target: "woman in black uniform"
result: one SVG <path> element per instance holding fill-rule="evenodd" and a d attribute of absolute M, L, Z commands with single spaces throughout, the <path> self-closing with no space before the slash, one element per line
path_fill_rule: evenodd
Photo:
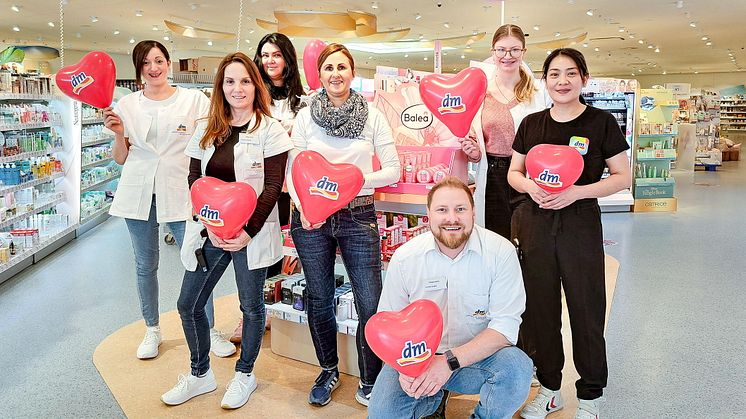
<path fill-rule="evenodd" d="M 561 286 L 566 296 L 572 332 L 574 362 L 580 378 L 576 383 L 579 405 L 575 419 L 599 418 L 598 398 L 602 396 L 608 376 L 604 335 L 606 299 L 603 243 L 600 210 L 597 199 L 630 187 L 631 173 L 626 151 L 629 147 L 614 117 L 608 112 L 584 105 L 580 100 L 581 91 L 590 76 L 583 56 L 578 50 L 563 48 L 552 51 L 543 64 L 543 76 L 554 104 L 552 108 L 527 116 L 520 125 L 513 147 L 514 151 L 508 177 L 510 186 L 532 198 L 517 208 L 513 218 L 512 236 L 519 245 L 522 256 L 521 261 L 527 298 L 521 333 L 535 349 L 533 357 L 541 387 L 539 393 L 521 412 L 522 417 L 528 419 L 543 419 L 546 415 L 563 407 L 560 391 L 564 358 L 561 331 Z M 578 182 L 558 193 L 548 193 L 526 176 L 525 159 L 529 149 L 538 144 L 573 145 L 583 157 L 584 168 Z M 612 175 L 602 180 L 601 175 L 606 165 Z"/>

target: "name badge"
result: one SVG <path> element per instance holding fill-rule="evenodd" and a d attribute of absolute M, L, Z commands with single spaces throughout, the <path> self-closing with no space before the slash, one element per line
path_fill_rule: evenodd
<path fill-rule="evenodd" d="M 173 134 L 184 135 L 188 135 L 190 134 L 187 129 L 187 125 L 182 123 L 181 123 L 173 130 Z"/>
<path fill-rule="evenodd" d="M 425 281 L 425 291 L 433 291 L 442 290 L 446 289 L 447 283 L 447 277 L 436 277 L 434 278 L 427 278 Z"/>
<path fill-rule="evenodd" d="M 239 143 L 244 144 L 259 145 L 260 143 L 259 138 L 255 135 L 252 133 L 241 132 L 240 134 L 239 132 Z"/>
<path fill-rule="evenodd" d="M 584 137 L 576 136 L 572 136 L 570 139 L 569 146 L 574 148 L 582 155 L 586 155 L 588 151 L 589 139 Z"/>

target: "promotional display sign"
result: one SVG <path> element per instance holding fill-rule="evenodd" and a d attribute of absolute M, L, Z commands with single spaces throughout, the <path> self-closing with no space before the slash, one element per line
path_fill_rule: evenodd
<path fill-rule="evenodd" d="M 56 84 L 63 93 L 71 98 L 98 108 L 105 108 L 111 105 L 116 81 L 116 69 L 112 58 L 104 52 L 94 51 L 87 54 L 76 64 L 61 68 L 55 76 Z"/>
<path fill-rule="evenodd" d="M 249 185 L 243 182 L 227 182 L 211 177 L 203 177 L 194 182 L 190 192 L 194 215 L 205 227 L 217 236 L 223 239 L 233 239 L 247 223 L 256 208 L 257 198 L 255 190 Z"/>
<path fill-rule="evenodd" d="M 574 184 L 581 175 L 584 165 L 583 159 L 579 151 L 575 148 L 568 146 L 545 144 L 541 144 L 531 148 L 526 156 L 525 163 L 526 168 L 529 175 L 537 185 L 546 191 L 552 193 L 556 193 L 565 189 Z"/>
<path fill-rule="evenodd" d="M 434 356 L 442 337 L 443 325 L 442 313 L 437 305 L 430 300 L 422 299 L 414 302 L 397 312 L 379 312 L 372 316 L 367 323 L 365 329 L 365 337 L 373 352 L 390 366 L 406 376 L 417 377 L 428 368 Z"/>
<path fill-rule="evenodd" d="M 295 157 L 291 171 L 293 186 L 300 202 L 301 207 L 306 218 L 312 225 L 324 221 L 328 217 L 351 202 L 362 189 L 364 182 L 363 174 L 358 167 L 352 164 L 332 164 L 317 152 L 307 150 L 300 153 Z"/>

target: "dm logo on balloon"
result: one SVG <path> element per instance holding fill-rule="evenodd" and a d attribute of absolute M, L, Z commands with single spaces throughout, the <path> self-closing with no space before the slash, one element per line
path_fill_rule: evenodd
<path fill-rule="evenodd" d="M 553 188 L 562 188 L 562 182 L 559 174 L 555 174 L 551 173 L 548 169 L 543 170 L 534 180 L 535 183 L 544 185 Z"/>
<path fill-rule="evenodd" d="M 322 178 L 315 183 L 315 185 L 310 187 L 309 190 L 310 195 L 314 195 L 323 197 L 327 199 L 334 200 L 336 201 L 339 197 L 338 184 L 337 182 L 330 181 L 327 176 L 323 176 Z"/>
<path fill-rule="evenodd" d="M 93 84 L 94 80 L 93 77 L 89 76 L 84 72 L 79 72 L 81 73 L 76 74 L 71 78 L 70 82 L 73 88 L 73 93 L 78 94 L 89 85 Z"/>
<path fill-rule="evenodd" d="M 404 346 L 401 353 L 401 358 L 397 360 L 397 364 L 401 366 L 405 366 L 419 363 L 425 361 L 431 357 L 432 351 L 427 346 L 426 342 L 424 340 L 414 345 L 411 341 L 407 341 Z"/>
<path fill-rule="evenodd" d="M 211 209 L 208 204 L 205 204 L 203 208 L 199 212 L 199 216 L 201 221 L 205 224 L 216 227 L 220 227 L 224 226 L 224 222 L 220 215 L 220 211 Z"/>
<path fill-rule="evenodd" d="M 447 92 L 441 102 L 441 105 L 438 109 L 438 111 L 441 115 L 457 113 L 462 113 L 466 111 L 466 104 L 463 103 L 461 96 L 452 96 Z"/>

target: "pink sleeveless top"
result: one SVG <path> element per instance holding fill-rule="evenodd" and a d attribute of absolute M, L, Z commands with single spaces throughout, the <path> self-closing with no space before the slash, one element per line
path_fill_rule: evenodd
<path fill-rule="evenodd" d="M 519 104 L 515 98 L 510 101 L 507 105 L 500 102 L 488 93 L 485 98 L 482 114 L 482 126 L 487 154 L 495 156 L 512 156 L 512 146 L 515 136 L 515 130 L 514 121 L 510 109 Z"/>

